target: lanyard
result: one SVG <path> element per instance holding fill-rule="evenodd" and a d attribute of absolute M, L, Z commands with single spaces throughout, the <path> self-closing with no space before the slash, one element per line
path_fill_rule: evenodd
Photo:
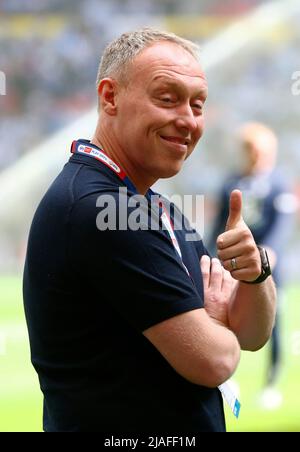
<path fill-rule="evenodd" d="M 89 157 L 96 159 L 104 164 L 117 174 L 118 177 L 123 181 L 127 188 L 135 193 L 137 193 L 136 187 L 134 185 L 123 170 L 109 157 L 108 157 L 104 151 L 96 146 L 91 144 L 88 140 L 78 140 L 72 142 L 71 149 L 71 153 L 76 154 L 83 154 Z"/>
<path fill-rule="evenodd" d="M 87 156 L 95 159 L 101 162 L 109 168 L 121 179 L 128 189 L 132 191 L 136 194 L 138 193 L 136 188 L 124 171 L 121 167 L 114 162 L 103 150 L 96 146 L 91 144 L 89 140 L 78 140 L 72 142 L 71 149 L 71 153 L 76 154 L 83 154 Z M 179 256 L 183 266 L 188 275 L 190 276 L 189 272 L 182 259 L 182 255 L 180 247 L 174 231 L 174 227 L 166 209 L 162 201 L 159 201 L 159 207 L 161 207 L 162 211 L 160 218 L 166 229 L 170 237 L 173 246 L 175 250 Z"/>
<path fill-rule="evenodd" d="M 161 216 L 161 220 L 163 223 L 170 236 L 173 246 L 178 254 L 181 260 L 183 266 L 188 275 L 191 277 L 191 276 L 188 270 L 183 261 L 182 256 L 181 250 L 175 234 L 173 225 L 166 209 L 163 203 L 160 203 L 162 208 L 163 212 Z"/>

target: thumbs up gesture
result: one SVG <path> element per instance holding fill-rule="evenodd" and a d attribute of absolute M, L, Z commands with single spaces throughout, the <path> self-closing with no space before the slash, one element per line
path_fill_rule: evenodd
<path fill-rule="evenodd" d="M 244 281 L 254 281 L 261 273 L 261 264 L 260 255 L 253 237 L 250 230 L 244 221 L 242 215 L 242 193 L 238 190 L 232 190 L 229 203 L 229 215 L 227 221 L 225 232 L 219 235 L 217 239 L 217 253 L 220 260 L 222 261 L 224 268 L 230 272 L 233 278 Z"/>

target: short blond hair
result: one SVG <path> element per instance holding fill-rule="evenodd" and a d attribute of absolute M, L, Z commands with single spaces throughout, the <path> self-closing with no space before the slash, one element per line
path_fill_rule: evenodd
<path fill-rule="evenodd" d="M 188 52 L 198 61 L 198 55 L 199 47 L 194 43 L 169 32 L 161 31 L 151 28 L 143 28 L 138 30 L 124 33 L 118 38 L 108 44 L 103 53 L 100 63 L 97 76 L 96 84 L 97 90 L 101 80 L 107 77 L 116 78 L 126 84 L 127 79 L 126 77 L 128 70 L 128 68 L 133 59 L 144 49 L 151 46 L 155 43 L 164 41 L 174 43 L 183 48 Z"/>

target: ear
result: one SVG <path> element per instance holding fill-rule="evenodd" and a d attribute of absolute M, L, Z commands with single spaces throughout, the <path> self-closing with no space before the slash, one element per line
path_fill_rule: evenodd
<path fill-rule="evenodd" d="M 98 88 L 99 104 L 102 111 L 104 111 L 108 114 L 112 116 L 116 114 L 116 102 L 117 86 L 117 82 L 110 78 L 105 78 L 100 81 Z"/>

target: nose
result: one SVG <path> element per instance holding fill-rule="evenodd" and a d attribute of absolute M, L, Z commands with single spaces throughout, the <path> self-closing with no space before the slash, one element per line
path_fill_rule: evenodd
<path fill-rule="evenodd" d="M 186 105 L 181 105 L 177 112 L 176 125 L 178 129 L 186 129 L 187 133 L 192 133 L 196 131 L 196 130 L 200 128 L 200 118 L 196 117 L 195 116 L 193 110 L 189 104 L 184 104 Z"/>

